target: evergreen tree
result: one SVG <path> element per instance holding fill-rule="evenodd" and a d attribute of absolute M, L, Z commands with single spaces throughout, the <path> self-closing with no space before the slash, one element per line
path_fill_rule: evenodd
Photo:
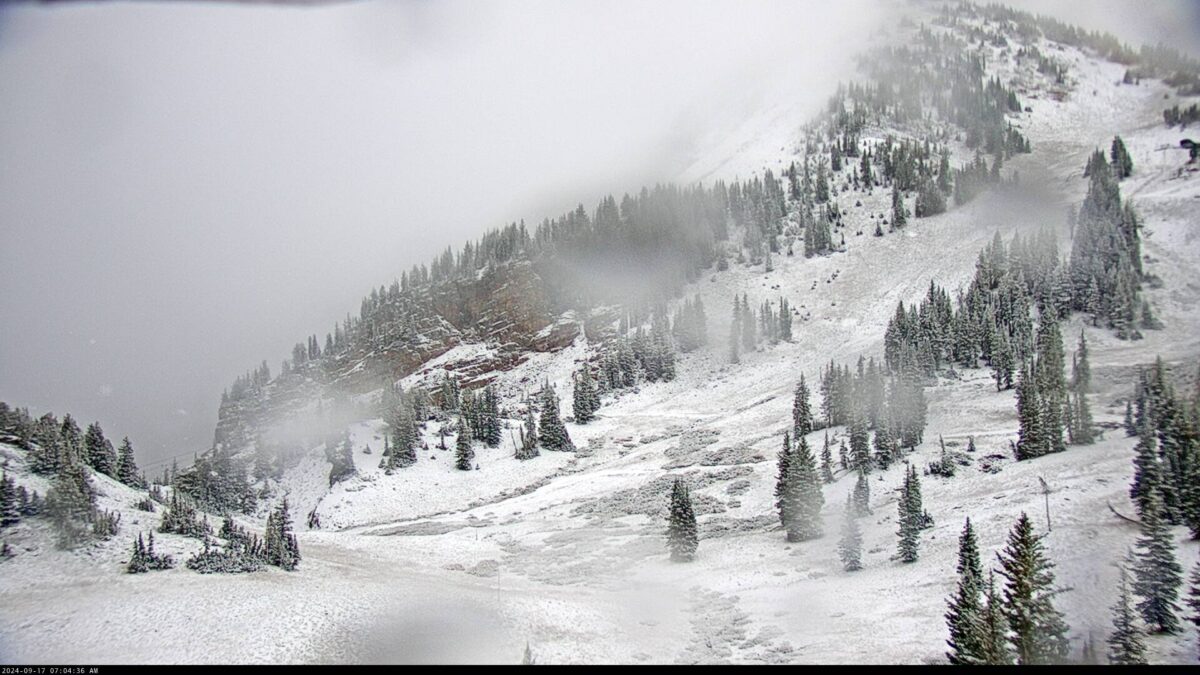
<path fill-rule="evenodd" d="M 688 489 L 684 484 L 682 478 L 676 477 L 672 489 L 670 500 L 669 523 L 667 535 L 671 561 L 688 562 L 693 560 L 698 546 L 698 537 L 697 526 Z"/>
<path fill-rule="evenodd" d="M 945 615 L 950 633 L 948 658 L 953 665 L 974 665 L 983 663 L 985 658 L 982 647 L 983 639 L 981 632 L 983 625 L 981 597 L 983 589 L 982 570 L 976 538 L 969 519 L 967 519 L 959 540 L 958 567 L 959 580 L 956 592 L 948 603 L 950 609 Z"/>
<path fill-rule="evenodd" d="M 456 451 L 455 455 L 456 461 L 455 465 L 456 469 L 466 471 L 471 470 L 475 454 L 472 445 L 472 441 L 470 433 L 464 420 L 460 418 L 457 430 Z"/>
<path fill-rule="evenodd" d="M 386 471 L 390 474 L 394 469 L 405 468 L 414 464 L 417 460 L 415 447 L 417 442 L 417 430 L 411 406 L 405 404 L 401 404 L 398 412 L 392 421 L 393 437 L 390 451 L 387 455 Z"/>
<path fill-rule="evenodd" d="M 822 479 L 826 484 L 834 482 L 831 446 L 827 432 L 825 435 L 823 449 L 821 455 L 821 467 L 820 467 Z"/>
<path fill-rule="evenodd" d="M 19 500 L 14 481 L 4 472 L 0 472 L 0 529 L 17 523 L 20 519 Z"/>
<path fill-rule="evenodd" d="M 989 571 L 988 583 L 984 595 L 985 601 L 982 608 L 979 633 L 979 647 L 982 665 L 1012 665 L 1012 656 L 1009 643 L 1007 620 L 1005 616 L 1002 599 L 996 591 L 994 572 Z"/>
<path fill-rule="evenodd" d="M 297 542 L 291 528 L 292 526 L 286 496 L 280 504 L 268 517 L 264 539 L 266 564 L 277 566 L 287 571 L 291 571 L 296 569 L 301 558 Z"/>
<path fill-rule="evenodd" d="M 1123 427 L 1127 436 L 1130 437 L 1137 435 L 1137 429 L 1134 423 L 1133 418 L 1132 401 L 1127 401 L 1125 411 L 1123 423 Z"/>
<path fill-rule="evenodd" d="M 790 502 L 791 498 L 787 491 L 789 476 L 789 468 L 792 457 L 792 451 L 790 441 L 790 435 L 785 431 L 783 439 L 783 445 L 777 457 L 777 478 L 774 490 L 774 496 L 776 500 L 776 507 L 780 513 L 781 524 L 786 528 L 788 524 L 788 515 L 791 511 Z"/>
<path fill-rule="evenodd" d="M 135 461 L 134 452 L 128 437 L 124 437 L 118 451 L 115 477 L 123 483 L 132 487 L 141 488 L 145 486 Z"/>
<path fill-rule="evenodd" d="M 894 442 L 889 427 L 889 423 L 880 423 L 876 430 L 874 438 L 875 454 L 875 464 L 882 470 L 887 470 L 895 456 L 895 451 Z"/>
<path fill-rule="evenodd" d="M 1173 536 L 1162 515 L 1162 501 L 1157 492 L 1151 492 L 1140 522 L 1141 535 L 1137 543 L 1138 550 L 1133 567 L 1134 578 L 1133 591 L 1142 598 L 1136 607 L 1148 627 L 1155 633 L 1176 633 L 1179 626 L 1176 614 L 1179 610 L 1176 600 L 1182 580 L 1182 569 L 1175 559 Z"/>
<path fill-rule="evenodd" d="M 843 525 L 841 537 L 838 546 L 839 557 L 846 572 L 862 570 L 861 556 L 862 536 L 855 512 L 855 508 L 852 497 L 848 495 L 843 518 Z"/>
<path fill-rule="evenodd" d="M 995 342 L 991 349 L 990 364 L 993 370 L 993 377 L 996 382 L 997 391 L 1010 390 L 1014 384 L 1014 357 L 1010 339 L 1006 330 L 1001 329 L 997 331 Z"/>
<path fill-rule="evenodd" d="M 863 517 L 871 514 L 869 505 L 870 495 L 869 483 L 864 471 L 858 471 L 856 482 L 853 488 L 852 494 L 852 498 L 854 506 L 854 512 L 857 517 Z"/>
<path fill-rule="evenodd" d="M 907 221 L 907 212 L 904 206 L 903 200 L 898 187 L 894 185 L 892 195 L 892 208 L 891 223 L 893 227 L 898 228 L 903 227 Z"/>
<path fill-rule="evenodd" d="M 542 386 L 538 438 L 542 447 L 552 451 L 562 451 L 571 452 L 575 449 L 566 429 L 559 415 L 559 401 L 553 389 L 548 382 Z"/>
<path fill-rule="evenodd" d="M 729 360 L 731 364 L 736 364 L 740 363 L 740 358 L 739 354 L 740 350 L 741 330 L 740 304 L 735 296 L 735 309 L 729 336 Z"/>
<path fill-rule="evenodd" d="M 1094 423 L 1087 400 L 1087 395 L 1090 389 L 1090 368 L 1086 338 L 1081 332 L 1073 370 L 1072 388 L 1075 398 L 1072 417 L 1074 422 L 1071 428 L 1072 443 L 1084 445 L 1092 444 L 1095 440 Z"/>
<path fill-rule="evenodd" d="M 810 393 L 803 375 L 802 374 L 795 390 L 793 406 L 793 437 L 798 438 L 809 435 L 813 430 L 813 417 L 810 405 Z"/>
<path fill-rule="evenodd" d="M 481 427 L 480 439 L 484 442 L 487 447 L 493 448 L 498 447 L 502 439 L 501 432 L 501 422 L 498 395 L 494 386 L 490 384 L 483 390 L 480 421 Z M 594 393 L 594 388 L 589 395 L 589 404 Z"/>
<path fill-rule="evenodd" d="M 1112 144 L 1110 154 L 1110 159 L 1114 175 L 1119 181 L 1132 175 L 1133 169 L 1133 160 L 1120 136 L 1115 136 Z"/>
<path fill-rule="evenodd" d="M 71 548 L 81 543 L 86 539 L 95 510 L 96 497 L 85 467 L 77 462 L 71 462 L 61 468 L 46 496 L 46 511 L 57 535 L 57 543 L 60 548 Z"/>
<path fill-rule="evenodd" d="M 787 531 L 787 539 L 792 542 L 809 540 L 821 536 L 822 526 L 821 512 L 824 502 L 822 491 L 822 484 L 818 474 L 815 460 L 805 438 L 800 437 L 787 465 L 782 494 L 778 503 L 783 523 Z"/>
<path fill-rule="evenodd" d="M 856 415 L 849 429 L 850 439 L 851 465 L 853 469 L 869 473 L 871 469 L 870 448 L 870 438 L 866 418 L 861 415 Z"/>
<path fill-rule="evenodd" d="M 1190 585 L 1188 593 L 1187 603 L 1192 612 L 1189 618 L 1194 625 L 1200 628 L 1200 563 L 1193 568 L 1190 578 Z"/>
<path fill-rule="evenodd" d="M 60 450 L 62 459 L 62 465 L 66 465 L 83 462 L 87 456 L 81 431 L 71 415 L 66 414 L 63 418 L 59 431 Z"/>
<path fill-rule="evenodd" d="M 594 419 L 595 412 L 598 408 L 598 400 L 591 374 L 591 369 L 585 364 L 580 372 L 576 374 L 573 393 L 573 415 L 576 423 L 585 424 Z"/>
<path fill-rule="evenodd" d="M 1146 665 L 1144 635 L 1131 605 L 1129 590 L 1125 568 L 1122 566 L 1119 571 L 1118 602 L 1112 606 L 1114 631 L 1108 638 L 1108 660 L 1111 665 Z"/>
<path fill-rule="evenodd" d="M 1044 431 L 1042 414 L 1043 406 L 1039 396 L 1037 379 L 1027 369 L 1023 369 L 1020 374 L 1017 386 L 1017 409 L 1019 426 L 1018 439 L 1016 446 L 1018 460 L 1034 459 L 1045 454 L 1047 444 Z"/>
<path fill-rule="evenodd" d="M 1163 476 L 1158 457 L 1157 442 L 1148 423 L 1142 425 L 1139 431 L 1139 441 L 1135 447 L 1134 470 L 1133 481 L 1129 493 L 1143 519 L 1153 497 L 1158 496 L 1160 507 Z"/>
<path fill-rule="evenodd" d="M 749 306 L 748 299 L 744 292 L 741 301 L 741 327 L 742 347 L 744 351 L 749 352 L 757 349 L 759 336 L 757 331 L 754 310 Z"/>
<path fill-rule="evenodd" d="M 1045 557 L 1040 537 L 1034 534 L 1032 524 L 1026 514 L 1022 513 L 1009 535 L 1006 549 L 998 555 L 1001 566 L 1000 574 L 1007 580 L 1004 592 L 1004 610 L 1011 632 L 1010 639 L 1019 665 L 1051 665 L 1061 663 L 1068 657 L 1069 646 L 1067 635 L 1068 627 L 1062 614 L 1053 607 L 1052 599 L 1059 591 L 1054 588 L 1053 564 Z"/>
<path fill-rule="evenodd" d="M 1037 382 L 1038 394 L 1041 398 L 1041 431 L 1043 435 L 1042 453 L 1060 452 L 1065 449 L 1063 438 L 1063 414 L 1068 404 L 1067 390 L 1064 372 L 1064 354 L 1061 334 L 1057 319 L 1052 310 L 1048 309 L 1041 319 L 1037 339 L 1037 357 L 1034 367 Z"/>
<path fill-rule="evenodd" d="M 117 455 L 111 443 L 105 436 L 98 422 L 94 422 L 88 426 L 84 436 L 84 443 L 86 463 L 96 472 L 115 477 L 116 473 Z"/>
<path fill-rule="evenodd" d="M 905 563 L 912 563 L 918 559 L 919 537 L 921 526 L 922 509 L 920 503 L 919 489 L 916 485 L 916 479 L 915 467 L 910 466 L 907 471 L 898 502 L 899 542 L 899 559 Z"/>

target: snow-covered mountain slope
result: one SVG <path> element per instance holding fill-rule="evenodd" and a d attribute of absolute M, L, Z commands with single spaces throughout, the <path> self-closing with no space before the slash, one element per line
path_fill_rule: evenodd
<path fill-rule="evenodd" d="M 1158 355 L 1192 373 L 1200 349 L 1198 209 L 1200 178 L 1182 168 L 1178 132 L 1162 127 L 1161 112 L 1176 96 L 1157 80 L 1122 86 L 1123 67 L 1047 44 L 1069 67 L 1075 85 L 1060 101 L 1034 83 L 1021 96 L 1031 110 L 1012 120 L 1034 147 L 1005 166 L 1020 173 L 1022 189 L 986 194 L 966 205 L 879 238 L 870 236 L 877 217 L 890 211 L 890 194 L 881 188 L 845 203 L 847 251 L 824 257 L 779 257 L 772 272 L 740 266 L 707 274 L 685 292 L 702 296 L 710 318 L 710 347 L 681 357 L 675 381 L 642 386 L 605 405 L 590 425 L 566 425 L 580 452 L 516 462 L 509 434 L 497 450 L 477 449 L 478 472 L 454 471 L 451 451 L 421 451 L 417 465 L 388 477 L 377 466 L 384 423 L 371 419 L 351 428 L 357 476 L 328 489 L 328 463 L 312 455 L 287 476 L 304 559 L 298 571 L 202 576 L 183 569 L 131 577 L 120 574 L 127 536 L 81 554 L 62 554 L 40 545 L 0 565 L 0 654 L 5 662 L 302 662 L 315 661 L 516 662 L 527 641 L 539 663 L 664 663 L 720 662 L 809 663 L 911 663 L 942 660 L 945 649 L 944 601 L 953 588 L 957 536 L 968 515 L 977 528 L 985 566 L 991 566 L 1016 516 L 1024 510 L 1038 523 L 1064 593 L 1056 600 L 1070 624 L 1074 654 L 1090 635 L 1100 644 L 1108 630 L 1118 562 L 1138 531 L 1108 510 L 1127 512 L 1133 442 L 1117 427 L 1133 385 L 1133 369 Z M 919 300 L 932 280 L 952 290 L 969 283 L 978 251 L 995 235 L 1055 226 L 1066 242 L 1065 214 L 1087 189 L 1081 173 L 1089 153 L 1122 136 L 1137 168 L 1121 186 L 1145 218 L 1144 251 L 1163 287 L 1146 291 L 1164 327 L 1130 343 L 1075 318 L 1062 328 L 1069 346 L 1083 330 L 1092 348 L 1093 410 L 1105 433 L 1100 443 L 1016 464 L 1008 448 L 1017 431 L 1013 391 L 997 393 L 986 371 L 964 371 L 930 388 L 926 441 L 908 459 L 920 468 L 939 457 L 938 436 L 959 451 L 974 436 L 977 454 L 953 479 L 923 478 L 924 504 L 937 523 L 922 535 L 920 562 L 906 566 L 894 561 L 901 465 L 871 475 L 871 516 L 864 521 L 864 570 L 844 573 L 836 553 L 838 517 L 854 478 L 843 475 L 825 490 L 825 537 L 796 545 L 785 542 L 773 504 L 775 454 L 790 423 L 791 392 L 801 374 L 813 381 L 823 363 L 881 355 L 884 329 L 898 302 Z M 727 365 L 725 339 L 732 296 L 745 293 L 753 303 L 785 296 L 798 311 L 793 341 L 743 355 L 741 366 Z M 682 566 L 668 561 L 663 538 L 669 475 L 684 475 L 691 486 L 702 536 L 696 562 Z M 539 354 L 496 376 L 503 395 L 532 390 L 546 377 L 565 390 L 589 346 L 582 331 L 567 349 Z M 1152 661 L 1196 663 L 1195 631 L 1150 639 Z M 1190 570 L 1199 549 L 1179 528 L 1179 561 Z M 1007 79 L 1021 76 L 997 48 L 990 67 Z M 112 509 L 130 499 L 119 485 L 104 485 Z M 315 508 L 324 528 L 305 530 L 302 515 Z M 762 147 L 795 148 L 795 138 L 762 139 Z M 1049 529 L 1039 477 L 1049 483 Z M 808 444 L 820 449 L 824 432 L 815 433 Z"/>

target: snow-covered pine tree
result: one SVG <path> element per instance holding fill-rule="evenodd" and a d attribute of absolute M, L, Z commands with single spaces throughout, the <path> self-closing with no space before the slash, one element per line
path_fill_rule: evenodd
<path fill-rule="evenodd" d="M 1113 173 L 1115 178 L 1119 181 L 1132 175 L 1133 169 L 1133 160 L 1120 136 L 1116 136 L 1113 140 L 1110 152 L 1110 159 Z"/>
<path fill-rule="evenodd" d="M 1193 569 L 1189 579 L 1190 583 L 1186 601 L 1192 612 L 1188 619 L 1198 628 L 1200 628 L 1200 564 L 1197 564 Z"/>
<path fill-rule="evenodd" d="M 575 448 L 559 415 L 559 401 L 552 387 L 546 382 L 543 386 L 541 394 L 538 439 L 542 447 L 548 450 L 572 452 Z"/>
<path fill-rule="evenodd" d="M 468 471 L 472 469 L 472 465 L 475 455 L 472 445 L 472 440 L 470 432 L 464 420 L 460 418 L 457 428 L 457 433 L 455 459 L 455 468 L 464 471 Z"/>
<path fill-rule="evenodd" d="M 919 534 L 921 527 L 921 508 L 919 500 L 919 493 L 915 493 L 914 484 L 916 479 L 915 468 L 910 466 L 906 471 L 905 479 L 900 491 L 900 497 L 898 501 L 898 518 L 899 528 L 897 533 L 899 538 L 898 555 L 901 562 L 908 563 L 915 562 L 919 556 Z"/>
<path fill-rule="evenodd" d="M 289 512 L 288 501 L 286 496 L 272 512 L 268 517 L 264 539 L 266 563 L 277 566 L 284 570 L 291 571 L 296 569 L 301 558 L 298 545 L 295 536 L 292 531 L 292 523 Z"/>
<path fill-rule="evenodd" d="M 393 423 L 393 439 L 386 467 L 388 473 L 397 468 L 405 468 L 416 463 L 417 457 L 415 448 L 417 441 L 417 431 L 411 407 L 402 403 Z"/>
<path fill-rule="evenodd" d="M 904 206 L 903 200 L 900 192 L 898 186 L 893 185 L 891 213 L 891 224 L 893 228 L 899 228 L 904 227 L 907 221 L 907 212 Z"/>
<path fill-rule="evenodd" d="M 498 447 L 502 439 L 502 426 L 499 407 L 499 398 L 494 385 L 490 384 L 483 389 L 481 416 L 481 439 L 487 447 L 492 448 Z"/>
<path fill-rule="evenodd" d="M 123 483 L 132 487 L 140 488 L 145 487 L 136 463 L 132 446 L 128 437 L 124 437 L 117 451 L 116 478 Z"/>
<path fill-rule="evenodd" d="M 1011 665 L 1013 660 L 1008 637 L 1008 624 L 1004 613 L 1003 602 L 996 589 L 994 572 L 989 570 L 988 582 L 984 594 L 984 602 L 981 612 L 980 626 L 978 635 L 980 640 L 979 647 L 983 665 Z"/>
<path fill-rule="evenodd" d="M 1112 622 L 1114 629 L 1108 639 L 1108 660 L 1111 665 L 1139 665 L 1146 664 L 1144 634 L 1132 606 L 1125 567 L 1121 566 L 1119 570 L 1118 601 L 1112 606 L 1113 617 Z"/>
<path fill-rule="evenodd" d="M 681 477 L 675 477 L 670 498 L 667 543 L 671 560 L 678 562 L 688 562 L 693 560 L 698 546 L 698 536 L 697 525 L 689 493 Z"/>
<path fill-rule="evenodd" d="M 977 542 L 969 517 L 959 538 L 958 569 L 959 580 L 955 594 L 948 602 L 949 610 L 945 615 L 950 636 L 947 642 L 950 648 L 947 657 L 952 665 L 976 665 L 984 662 L 982 629 L 983 629 L 982 604 L 983 578 Z"/>
<path fill-rule="evenodd" d="M 1158 457 L 1157 441 L 1149 424 L 1145 422 L 1138 431 L 1139 440 L 1135 448 L 1133 479 L 1129 493 L 1143 519 L 1153 496 L 1158 496 L 1160 505 L 1163 476 Z"/>
<path fill-rule="evenodd" d="M 843 523 L 841 537 L 838 544 L 838 552 L 844 571 L 857 571 L 862 569 L 861 554 L 862 536 L 855 512 L 855 507 L 852 496 L 848 494 L 843 516 Z"/>
<path fill-rule="evenodd" d="M 777 456 L 777 478 L 774 490 L 774 495 L 782 526 L 786 528 L 788 524 L 788 518 L 792 508 L 791 503 L 791 496 L 787 491 L 789 476 L 789 468 L 792 457 L 792 452 L 789 433 L 785 431 L 781 450 Z"/>
<path fill-rule="evenodd" d="M 789 304 L 785 298 L 780 298 L 780 311 L 778 324 L 779 335 L 779 339 L 785 342 L 792 342 L 792 311 Z"/>
<path fill-rule="evenodd" d="M 1064 423 L 1063 414 L 1069 400 L 1064 371 L 1065 363 L 1063 344 L 1057 317 L 1052 309 L 1047 308 L 1040 319 L 1037 337 L 1037 358 L 1034 365 L 1038 396 L 1041 400 L 1041 429 L 1043 436 L 1043 453 L 1062 452 L 1065 448 L 1063 440 Z"/>
<path fill-rule="evenodd" d="M 20 519 L 19 503 L 14 481 L 4 472 L 0 472 L 0 529 L 17 523 Z"/>
<path fill-rule="evenodd" d="M 821 476 L 823 481 L 828 484 L 834 482 L 831 445 L 828 433 L 826 433 L 824 439 L 824 443 L 821 455 Z"/>
<path fill-rule="evenodd" d="M 1014 357 L 1011 342 L 1006 329 L 998 329 L 996 335 L 995 342 L 991 349 L 990 365 L 993 371 L 993 377 L 996 383 L 997 391 L 1011 389 L 1014 384 Z"/>
<path fill-rule="evenodd" d="M 870 437 L 866 417 L 860 414 L 855 414 L 849 430 L 850 438 L 850 452 L 851 468 L 857 471 L 870 472 L 872 467 L 870 451 Z"/>
<path fill-rule="evenodd" d="M 1068 627 L 1063 616 L 1053 605 L 1053 598 L 1059 591 L 1054 588 L 1053 564 L 1045 556 L 1040 537 L 1034 534 L 1032 523 L 1023 511 L 1009 536 L 1006 549 L 997 555 L 1001 565 L 1000 574 L 1007 580 L 1004 592 L 1004 612 L 1011 630 L 1010 639 L 1018 665 L 1051 665 L 1064 662 L 1069 652 Z"/>
<path fill-rule="evenodd" d="M 84 436 L 84 454 L 88 465 L 96 472 L 115 477 L 116 473 L 117 455 L 111 443 L 105 436 L 99 423 L 94 421 L 88 427 Z"/>
<path fill-rule="evenodd" d="M 1039 396 L 1037 379 L 1028 370 L 1023 368 L 1020 373 L 1017 386 L 1017 409 L 1019 426 L 1018 439 L 1016 446 L 1018 460 L 1032 459 L 1045 454 L 1046 442 L 1042 416 L 1043 406 Z"/>
<path fill-rule="evenodd" d="M 1164 519 L 1162 501 L 1157 491 L 1152 491 L 1141 515 L 1140 527 L 1141 535 L 1138 540 L 1133 571 L 1134 575 L 1133 590 L 1141 599 L 1137 604 L 1137 609 L 1150 630 L 1155 633 L 1175 633 L 1180 628 L 1176 613 L 1180 610 L 1177 604 L 1178 590 L 1182 582 L 1182 569 L 1174 557 L 1174 538 Z"/>
<path fill-rule="evenodd" d="M 90 482 L 87 468 L 77 459 L 68 463 L 60 469 L 47 493 L 45 509 L 57 535 L 57 543 L 60 548 L 72 548 L 83 542 L 87 538 L 95 508 L 95 491 Z"/>
<path fill-rule="evenodd" d="M 874 464 L 881 470 L 887 471 L 894 457 L 895 452 L 894 443 L 889 427 L 889 423 L 885 422 L 879 425 L 876 429 L 873 441 L 875 449 Z"/>
<path fill-rule="evenodd" d="M 820 537 L 822 532 L 822 523 L 821 512 L 824 502 L 822 491 L 822 483 L 818 474 L 815 460 L 805 438 L 801 437 L 796 444 L 788 465 L 780 507 L 788 541 L 804 541 Z"/>
<path fill-rule="evenodd" d="M 793 437 L 798 438 L 807 435 L 813 431 L 813 417 L 810 405 L 810 393 L 803 374 L 800 378 L 795 390 L 792 413 L 793 417 Z"/>
<path fill-rule="evenodd" d="M 590 369 L 586 364 L 574 376 L 574 384 L 572 405 L 575 422 L 579 424 L 586 424 L 594 418 L 595 408 L 593 408 L 595 400 L 595 391 Z"/>
<path fill-rule="evenodd" d="M 855 510 L 855 515 L 859 517 L 869 516 L 871 512 L 869 507 L 870 493 L 869 482 L 864 471 L 858 471 L 856 481 L 851 494 Z"/>
<path fill-rule="evenodd" d="M 1090 388 L 1090 368 L 1086 338 L 1083 332 L 1081 331 L 1073 369 L 1072 388 L 1075 399 L 1073 409 L 1073 417 L 1072 440 L 1075 444 L 1086 445 L 1095 443 L 1095 435 L 1094 424 L 1087 398 Z"/>
<path fill-rule="evenodd" d="M 756 327 L 756 323 L 754 310 L 750 306 L 748 302 L 747 294 L 743 293 L 741 301 L 741 329 L 742 347 L 744 351 L 749 352 L 757 349 L 759 336 Z"/>

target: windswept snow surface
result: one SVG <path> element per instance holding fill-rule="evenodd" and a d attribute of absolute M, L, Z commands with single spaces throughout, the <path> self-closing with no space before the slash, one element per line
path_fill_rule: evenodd
<path fill-rule="evenodd" d="M 1161 127 L 1161 109 L 1175 97 L 1158 82 L 1119 86 L 1123 70 L 1069 49 L 1053 53 L 1069 62 L 1077 86 L 1061 103 L 1033 90 L 1021 97 L 1033 109 L 1012 119 L 1031 139 L 1034 153 L 1010 161 L 1026 188 L 1018 195 L 993 193 L 939 217 L 912 221 L 905 231 L 875 239 L 870 214 L 887 214 L 890 194 L 879 188 L 858 207 L 841 200 L 850 224 L 846 252 L 812 259 L 778 256 L 773 273 L 740 267 L 703 277 L 687 293 L 702 295 L 709 317 L 710 348 L 681 357 L 675 382 L 646 385 L 605 404 L 593 424 L 567 426 L 581 455 L 548 454 L 524 463 L 512 459 L 510 437 L 498 450 L 476 449 L 480 470 L 455 471 L 451 451 L 421 450 L 417 466 L 386 477 L 378 468 L 381 421 L 363 422 L 352 429 L 358 475 L 327 491 L 328 464 L 318 462 L 290 476 L 303 561 L 296 572 L 267 571 L 235 576 L 199 575 L 185 569 L 139 575 L 121 574 L 130 535 L 157 520 L 132 510 L 133 492 L 104 480 L 105 503 L 125 508 L 120 536 L 77 554 L 52 551 L 38 525 L 21 525 L 12 539 L 18 557 L 0 564 L 0 660 L 7 662 L 518 662 L 527 642 L 540 663 L 921 663 L 945 658 L 945 600 L 953 586 L 957 537 L 967 516 L 975 523 L 985 566 L 991 566 L 1019 512 L 1028 512 L 1042 532 L 1064 593 L 1055 601 L 1068 618 L 1075 655 L 1090 635 L 1103 651 L 1119 561 L 1137 536 L 1136 527 L 1109 512 L 1130 513 L 1131 442 L 1116 426 L 1133 386 L 1133 368 L 1160 355 L 1191 370 L 1200 351 L 1198 178 L 1176 172 L 1187 158 L 1176 147 L 1180 133 Z M 1014 463 L 1008 447 L 1016 432 L 1013 392 L 997 393 L 986 371 L 964 371 L 928 391 L 930 415 L 924 443 L 909 459 L 920 468 L 940 456 L 938 437 L 960 452 L 973 435 L 978 450 L 955 479 L 922 478 L 924 502 L 937 524 L 921 536 L 919 562 L 907 566 L 892 559 L 896 548 L 896 496 L 904 466 L 870 475 L 872 515 L 864 521 L 864 570 L 844 573 L 835 553 L 840 514 L 853 478 L 842 475 L 825 490 L 825 536 L 802 544 L 785 543 L 772 502 L 776 451 L 790 422 L 791 390 L 802 373 L 815 385 L 822 364 L 881 355 L 883 330 L 898 301 L 918 300 L 932 279 L 951 289 L 966 286 L 978 252 L 993 236 L 1064 223 L 1068 205 L 1081 201 L 1086 184 L 1080 172 L 1093 147 L 1106 148 L 1115 132 L 1125 138 L 1137 169 L 1121 186 L 1145 217 L 1144 248 L 1164 286 L 1147 293 L 1165 327 L 1139 342 L 1122 342 L 1075 319 L 1062 330 L 1069 350 L 1085 330 L 1092 350 L 1094 415 L 1106 431 L 1101 442 L 1028 462 Z M 785 296 L 797 311 L 794 341 L 744 355 L 741 367 L 726 366 L 726 338 L 733 294 L 747 293 L 752 304 Z M 684 475 L 692 488 L 702 535 L 697 558 L 692 564 L 670 564 L 664 546 L 667 475 Z M 582 342 L 556 355 L 537 355 L 499 378 L 507 397 L 551 379 L 569 411 L 570 373 L 588 347 Z M 1190 625 L 1181 635 L 1149 639 L 1152 661 L 1196 663 L 1196 635 Z M 1179 561 L 1189 571 L 1197 560 L 1197 546 L 1180 527 Z M 198 543 L 164 535 L 162 545 L 181 555 Z M 304 514 L 317 507 L 324 529 L 306 530 Z M 793 138 L 764 139 L 764 147 L 791 148 Z M 1049 483 L 1050 530 L 1039 477 Z M 807 439 L 819 452 L 823 431 Z"/>

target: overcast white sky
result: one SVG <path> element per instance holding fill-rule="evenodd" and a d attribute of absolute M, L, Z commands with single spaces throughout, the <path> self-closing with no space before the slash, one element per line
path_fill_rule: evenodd
<path fill-rule="evenodd" d="M 308 8 L 161 2 L 0 6 L 0 401 L 100 420 L 110 435 L 131 435 L 143 462 L 208 448 L 222 388 L 265 357 L 275 372 L 293 343 L 358 309 L 360 296 L 449 245 L 518 217 L 536 221 L 582 202 L 591 210 L 599 196 L 673 178 L 698 151 L 695 139 L 732 126 L 782 88 L 806 92 L 816 106 L 850 73 L 848 54 L 862 46 L 890 3 L 720 2 L 519 1 L 364 2 Z M 1161 35 L 1175 45 L 1190 45 L 1196 34 L 1195 3 L 1104 1 L 1053 6 L 1022 0 L 1015 4 L 1113 31 L 1134 42 Z"/>

